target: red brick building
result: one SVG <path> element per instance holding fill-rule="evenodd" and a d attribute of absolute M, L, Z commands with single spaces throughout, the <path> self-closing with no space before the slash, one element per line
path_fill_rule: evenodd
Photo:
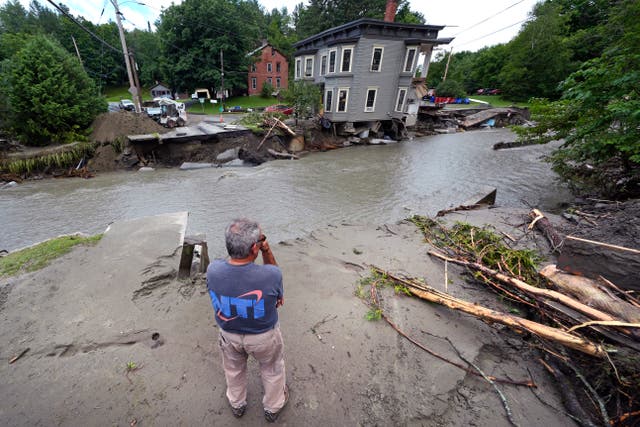
<path fill-rule="evenodd" d="M 247 55 L 253 57 L 259 55 L 259 60 L 249 66 L 248 79 L 247 83 L 249 95 L 259 95 L 265 82 L 270 83 L 273 87 L 275 93 L 288 88 L 288 60 L 284 55 L 268 43 L 263 43 L 263 45 Z"/>

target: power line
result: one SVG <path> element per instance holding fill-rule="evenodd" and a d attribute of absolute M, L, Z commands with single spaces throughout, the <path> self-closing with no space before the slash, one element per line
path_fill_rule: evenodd
<path fill-rule="evenodd" d="M 47 0 L 50 4 L 54 6 L 58 11 L 68 18 L 86 32 L 104 45 L 108 47 L 118 53 L 123 54 L 122 50 L 117 49 L 88 29 L 74 18 L 73 16 L 69 14 L 55 3 L 51 0 Z"/>
<path fill-rule="evenodd" d="M 486 18 L 458 33 L 453 37 L 456 37 L 465 32 L 497 16 L 502 13 L 519 4 L 523 2 L 525 0 L 520 0 L 515 3 Z"/>
<path fill-rule="evenodd" d="M 525 22 L 529 19 L 525 19 L 520 21 L 490 33 L 482 36 L 475 39 L 462 44 L 457 45 L 457 47 L 463 46 L 477 41 L 507 29 Z"/>

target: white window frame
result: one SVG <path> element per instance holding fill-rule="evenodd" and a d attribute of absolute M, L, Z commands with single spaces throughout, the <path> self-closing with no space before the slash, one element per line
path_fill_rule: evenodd
<path fill-rule="evenodd" d="M 418 48 L 414 46 L 415 47 L 407 47 L 407 49 L 405 55 L 405 59 L 404 59 L 402 72 L 405 73 L 412 73 L 414 69 L 414 65 L 417 59 L 418 55 Z M 412 60 L 410 64 L 408 63 L 409 55 L 412 50 L 414 53 Z M 409 68 L 409 70 L 406 69 Z"/>
<path fill-rule="evenodd" d="M 326 54 L 321 56 L 321 63 L 320 72 L 320 76 L 323 76 L 327 74 L 328 57 Z"/>
<path fill-rule="evenodd" d="M 348 112 L 349 93 L 350 89 L 351 88 L 345 87 L 341 87 L 343 88 L 338 88 L 338 93 L 336 99 L 336 112 L 339 113 L 344 113 Z M 345 99 L 344 110 L 340 110 L 339 106 L 340 104 L 340 92 L 341 92 L 345 90 L 346 94 Z"/>
<path fill-rule="evenodd" d="M 251 86 L 254 91 L 257 87 L 257 79 L 256 77 L 252 77 L 251 80 Z"/>
<path fill-rule="evenodd" d="M 256 72 L 257 68 L 256 64 L 254 63 L 252 64 L 251 65 L 251 72 Z"/>
<path fill-rule="evenodd" d="M 324 104 L 325 108 L 325 112 L 331 112 L 333 109 L 333 105 L 332 105 L 334 100 L 333 95 L 334 90 L 332 87 L 331 89 L 327 89 L 325 92 Z M 326 102 L 328 101 L 328 96 L 330 93 L 331 97 L 330 102 Z"/>
<path fill-rule="evenodd" d="M 301 70 L 302 58 L 296 58 L 295 61 L 295 78 L 297 79 L 301 78 Z"/>
<path fill-rule="evenodd" d="M 311 78 L 313 77 L 314 67 L 314 57 L 312 56 L 306 56 L 304 62 L 304 78 Z M 307 64 L 310 60 L 311 62 L 310 73 L 311 74 L 307 75 Z"/>
<path fill-rule="evenodd" d="M 402 112 L 406 103 L 407 95 L 408 91 L 408 87 L 399 87 L 398 90 L 394 106 L 394 111 L 398 112 Z M 403 99 L 401 105 L 399 105 L 400 95 L 403 91 L 404 93 Z"/>
<path fill-rule="evenodd" d="M 337 48 L 330 50 L 328 56 L 328 73 L 335 73 L 338 65 L 337 50 Z M 334 57 L 333 70 L 331 67 L 331 56 L 333 53 Z"/>
<path fill-rule="evenodd" d="M 281 62 L 277 62 L 276 65 L 276 73 L 280 73 L 281 71 Z"/>
<path fill-rule="evenodd" d="M 271 73 L 273 69 L 272 64 L 273 63 L 269 62 L 267 64 L 267 72 L 270 73 Z"/>
<path fill-rule="evenodd" d="M 371 60 L 370 69 L 371 72 L 381 72 L 383 56 L 384 56 L 384 47 L 382 46 L 373 46 L 372 52 L 372 56 Z M 374 60 L 375 52 L 378 49 L 382 50 L 381 51 L 380 59 L 379 63 L 377 71 L 373 69 Z"/>
<path fill-rule="evenodd" d="M 368 87 L 365 95 L 365 99 L 364 112 L 375 112 L 375 108 L 377 100 L 377 95 L 379 87 Z M 368 108 L 367 104 L 368 100 L 368 96 L 370 91 L 374 91 L 373 106 Z"/>
<path fill-rule="evenodd" d="M 354 45 L 349 45 L 351 46 L 343 46 L 341 50 L 340 71 L 338 72 L 345 73 L 350 73 L 352 69 L 354 58 Z M 348 70 L 344 70 L 344 61 L 345 53 L 346 51 L 350 51 L 349 67 Z"/>

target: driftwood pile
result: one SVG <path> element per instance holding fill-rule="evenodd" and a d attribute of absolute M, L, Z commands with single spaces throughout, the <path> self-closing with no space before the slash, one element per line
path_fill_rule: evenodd
<path fill-rule="evenodd" d="M 412 295 L 477 317 L 491 323 L 501 323 L 527 336 L 536 337 L 533 344 L 543 351 L 544 359 L 539 360 L 559 382 L 565 393 L 567 410 L 581 425 L 630 425 L 640 422 L 640 397 L 637 392 L 640 388 L 640 300 L 630 291 L 622 289 L 603 277 L 592 279 L 563 272 L 554 265 L 548 265 L 539 271 L 527 267 L 522 258 L 507 259 L 509 248 L 498 248 L 500 238 L 487 238 L 480 236 L 484 229 L 458 224 L 455 232 L 425 217 L 415 217 L 411 220 L 422 229 L 429 243 L 436 248 L 427 254 L 444 262 L 445 291 L 437 289 L 418 279 L 401 276 L 373 267 L 374 273 L 403 287 Z M 463 266 L 472 273 L 474 278 L 523 308 L 525 317 L 499 311 L 457 298 L 446 292 L 448 263 Z M 549 241 L 554 252 L 562 247 L 563 238 L 540 211 L 534 209 L 529 216 L 529 229 L 539 229 Z M 503 400 L 510 421 L 510 411 Z M 468 234 L 461 238 L 461 230 Z"/>

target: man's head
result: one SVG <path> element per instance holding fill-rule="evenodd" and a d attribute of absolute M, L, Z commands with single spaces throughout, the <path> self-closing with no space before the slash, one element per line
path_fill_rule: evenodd
<path fill-rule="evenodd" d="M 227 250 L 230 257 L 236 259 L 244 259 L 251 255 L 257 255 L 258 251 L 252 250 L 254 246 L 259 240 L 261 235 L 261 231 L 258 223 L 244 218 L 233 220 L 227 227 L 225 233 L 225 238 Z"/>

